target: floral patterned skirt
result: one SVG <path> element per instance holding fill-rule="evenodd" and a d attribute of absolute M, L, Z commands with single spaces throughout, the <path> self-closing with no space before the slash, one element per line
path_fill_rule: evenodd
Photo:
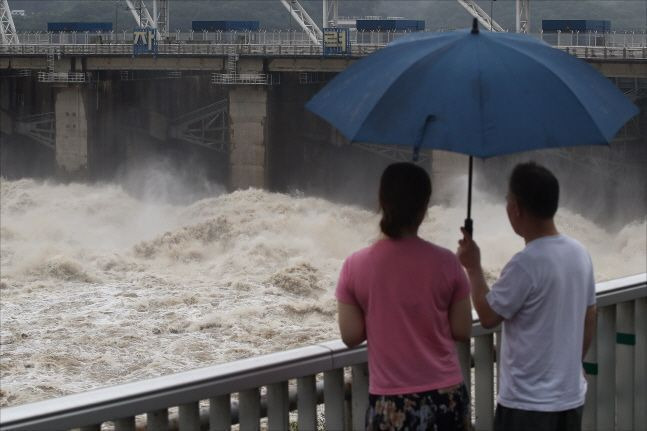
<path fill-rule="evenodd" d="M 469 396 L 464 383 L 449 388 L 413 394 L 397 395 L 369 395 L 369 407 L 366 414 L 366 429 L 370 431 L 418 431 L 471 430 L 469 411 Z"/>

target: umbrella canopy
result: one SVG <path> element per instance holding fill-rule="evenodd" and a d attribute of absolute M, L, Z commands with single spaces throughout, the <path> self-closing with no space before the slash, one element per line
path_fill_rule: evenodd
<path fill-rule="evenodd" d="M 492 156 L 536 149 L 581 145 L 608 144 L 625 122 L 638 113 L 638 109 L 607 79 L 586 63 L 541 41 L 521 34 L 481 32 L 475 26 L 472 31 L 464 30 L 442 33 L 420 33 L 400 40 L 350 66 L 310 100 L 305 107 L 329 122 L 351 141 L 441 149 L 484 158 Z"/>
<path fill-rule="evenodd" d="M 415 161 L 420 148 L 441 149 L 483 158 L 529 150 L 582 145 L 601 145 L 610 143 L 620 128 L 639 111 L 611 82 L 586 63 L 543 42 L 525 35 L 508 33 L 479 32 L 475 18 L 472 29 L 441 33 L 420 33 L 397 40 L 381 50 L 353 64 L 336 77 L 306 104 L 306 108 L 331 123 L 350 141 L 383 144 L 412 146 Z M 471 232 L 471 194 L 472 160 L 470 156 L 466 229 Z"/>

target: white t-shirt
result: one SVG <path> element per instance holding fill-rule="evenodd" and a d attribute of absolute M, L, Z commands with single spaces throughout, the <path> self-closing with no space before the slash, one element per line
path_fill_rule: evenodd
<path fill-rule="evenodd" d="M 595 286 L 591 257 L 580 243 L 564 235 L 555 235 L 533 240 L 507 264 L 486 298 L 492 309 L 505 319 L 503 323 L 500 372 L 500 384 L 498 403 L 509 408 L 538 411 L 560 411 L 579 407 L 585 403 L 586 386 L 582 366 L 582 351 L 585 314 L 588 306 L 595 304 Z"/>

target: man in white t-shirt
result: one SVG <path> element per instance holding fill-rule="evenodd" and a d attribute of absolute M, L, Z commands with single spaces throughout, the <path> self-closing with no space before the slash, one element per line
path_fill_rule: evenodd
<path fill-rule="evenodd" d="M 473 303 L 483 327 L 493 328 L 503 321 L 500 372 L 500 384 L 494 427 L 496 431 L 509 430 L 544 430 L 549 431 L 580 430 L 586 387 L 582 366 L 582 360 L 590 344 L 594 331 L 596 314 L 594 277 L 590 256 L 580 243 L 558 232 L 553 219 L 557 210 L 559 195 L 559 184 L 554 175 L 547 169 L 534 163 L 526 163 L 515 166 L 510 178 L 506 209 L 512 229 L 526 241 L 526 247 L 511 259 L 503 270 L 499 279 L 488 289 L 480 262 L 480 249 L 465 230 L 457 253 L 469 276 Z"/>

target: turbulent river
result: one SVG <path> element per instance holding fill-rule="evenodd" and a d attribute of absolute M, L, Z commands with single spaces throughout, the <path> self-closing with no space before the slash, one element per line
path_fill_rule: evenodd
<path fill-rule="evenodd" d="M 378 238 L 376 213 L 315 198 L 250 190 L 218 195 L 181 206 L 132 197 L 117 185 L 60 184 L 27 180 L 1 180 L 0 213 L 0 405 L 13 405 L 124 382 L 171 373 L 337 338 L 333 292 L 339 268 L 346 255 Z M 559 229 L 583 242 L 592 253 L 598 281 L 645 271 L 646 225 L 644 220 L 626 225 L 621 231 L 610 233 L 579 215 L 560 208 L 557 219 Z M 474 207 L 476 230 L 488 276 L 492 279 L 523 242 L 510 231 L 502 204 L 489 203 L 487 196 L 477 194 Z M 420 235 L 454 250 L 465 206 L 431 206 Z"/>

